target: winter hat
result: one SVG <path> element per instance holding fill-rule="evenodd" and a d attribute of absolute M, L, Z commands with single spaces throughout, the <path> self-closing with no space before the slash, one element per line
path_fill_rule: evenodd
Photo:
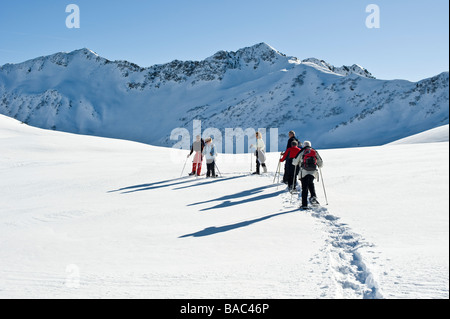
<path fill-rule="evenodd" d="M 311 142 L 309 141 L 304 141 L 303 144 L 304 147 L 312 147 L 311 144 Z"/>

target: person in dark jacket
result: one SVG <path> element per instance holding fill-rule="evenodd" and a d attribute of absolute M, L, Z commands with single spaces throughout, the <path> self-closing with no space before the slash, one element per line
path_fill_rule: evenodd
<path fill-rule="evenodd" d="M 193 165 L 191 173 L 189 175 L 191 176 L 197 174 L 197 176 L 200 176 L 202 167 L 203 157 L 202 153 L 205 146 L 205 142 L 204 141 L 199 134 L 196 138 L 196 141 L 192 144 L 190 153 L 187 157 L 189 158 L 195 151 L 195 153 L 193 161 Z"/>
<path fill-rule="evenodd" d="M 296 138 L 296 134 L 295 131 L 290 131 L 289 134 L 289 138 L 286 148 L 286 152 L 291 146 L 292 148 L 292 142 L 294 141 L 298 142 L 296 143 L 301 146 L 301 145 L 300 141 Z"/>
<path fill-rule="evenodd" d="M 286 169 L 285 170 L 285 174 L 288 184 L 289 189 L 292 190 L 296 189 L 297 183 L 296 179 L 299 172 L 299 170 L 296 170 L 294 165 L 292 165 L 293 160 L 294 160 L 301 151 L 302 150 L 298 147 L 298 143 L 295 139 L 291 144 L 291 147 L 288 148 L 281 159 L 280 158 L 280 162 L 282 162 L 286 161 L 285 165 Z"/>
<path fill-rule="evenodd" d="M 301 148 L 301 144 L 300 142 L 296 137 L 296 135 L 294 131 L 290 131 L 289 134 L 289 139 L 286 148 L 285 152 L 283 152 L 283 156 L 288 150 L 288 149 L 292 147 L 292 142 L 295 141 L 297 142 L 297 146 L 300 146 Z M 287 161 L 285 164 L 285 169 L 284 171 L 285 173 L 283 177 L 283 183 L 288 184 L 289 184 L 288 176 L 287 176 L 286 172 L 288 172 L 290 168 L 289 167 Z"/>

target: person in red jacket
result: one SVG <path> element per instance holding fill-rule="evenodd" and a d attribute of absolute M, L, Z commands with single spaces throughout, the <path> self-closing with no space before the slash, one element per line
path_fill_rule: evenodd
<path fill-rule="evenodd" d="M 295 166 L 291 164 L 293 161 L 301 151 L 301 148 L 298 147 L 298 142 L 294 140 L 294 141 L 291 142 L 291 147 L 287 149 L 283 156 L 280 160 L 280 162 L 284 162 L 286 159 L 286 172 L 285 170 L 286 179 L 289 189 L 292 190 L 296 189 L 298 171 L 296 173 Z"/>

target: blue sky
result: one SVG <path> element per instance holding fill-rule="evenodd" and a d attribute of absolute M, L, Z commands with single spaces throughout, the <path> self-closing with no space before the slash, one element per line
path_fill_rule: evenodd
<path fill-rule="evenodd" d="M 129 0 L 125 1 L 109 0 L 65 0 L 16 0 L 0 2 L 0 64 L 21 62 L 39 56 L 86 47 L 111 60 L 128 60 L 144 67 L 176 60 L 201 60 L 220 50 L 234 50 L 262 42 L 266 42 L 282 52 L 300 58 L 317 57 L 337 66 L 358 63 L 381 79 L 404 79 L 415 81 L 448 71 L 449 47 L 449 5 L 447 0 L 338 0 L 305 1 L 301 0 L 228 0 L 224 1 L 212 0 Z M 65 22 L 68 15 L 65 11 L 66 6 L 71 3 L 79 5 L 81 13 L 81 29 L 67 29 Z M 367 17 L 366 6 L 373 3 L 380 7 L 381 28 L 369 30 L 364 23 Z"/>

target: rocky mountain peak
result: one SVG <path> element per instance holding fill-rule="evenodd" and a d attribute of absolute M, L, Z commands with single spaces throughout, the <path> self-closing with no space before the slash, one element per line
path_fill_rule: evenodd
<path fill-rule="evenodd" d="M 352 74 L 354 74 L 368 78 L 375 79 L 375 77 L 366 69 L 357 64 L 353 64 L 352 66 L 348 66 L 336 67 L 326 62 L 326 61 L 315 58 L 308 58 L 303 60 L 302 59 L 302 63 L 311 64 L 320 68 L 326 71 L 330 71 L 337 74 L 345 76 Z"/>

